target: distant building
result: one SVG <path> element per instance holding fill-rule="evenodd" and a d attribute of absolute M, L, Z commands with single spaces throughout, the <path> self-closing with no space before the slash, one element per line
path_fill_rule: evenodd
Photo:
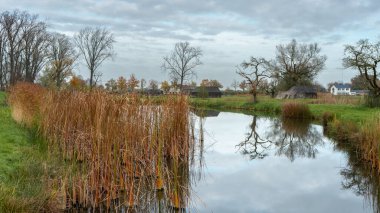
<path fill-rule="evenodd" d="M 222 93 L 218 87 L 197 87 L 194 89 L 190 90 L 188 94 L 194 97 L 204 97 L 213 98 L 217 98 L 222 96 Z"/>
<path fill-rule="evenodd" d="M 333 84 L 330 89 L 330 93 L 334 95 L 351 95 L 351 85 L 349 84 L 337 83 L 339 84 Z"/>
<path fill-rule="evenodd" d="M 352 85 L 348 84 L 339 83 L 337 84 L 332 85 L 330 89 L 330 93 L 334 95 L 365 95 L 369 94 L 369 90 L 352 90 L 351 86 Z"/>
<path fill-rule="evenodd" d="M 281 99 L 286 99 L 305 98 L 317 98 L 317 90 L 311 86 L 293 86 L 293 87 L 288 90 L 289 91 L 281 92 L 279 93 L 276 98 Z"/>

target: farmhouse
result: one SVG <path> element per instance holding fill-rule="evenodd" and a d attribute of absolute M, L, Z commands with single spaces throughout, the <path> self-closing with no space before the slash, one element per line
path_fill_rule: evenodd
<path fill-rule="evenodd" d="M 331 86 L 330 91 L 331 94 L 336 95 L 351 95 L 351 86 L 352 85 L 348 84 L 338 83 L 340 84 L 335 84 Z"/>
<path fill-rule="evenodd" d="M 367 90 L 352 90 L 351 86 L 350 84 L 346 84 L 338 83 L 340 84 L 335 84 L 331 86 L 330 91 L 331 94 L 336 95 L 366 95 L 370 92 Z"/>
<path fill-rule="evenodd" d="M 288 90 L 289 91 L 281 92 L 279 93 L 276 98 L 279 99 L 286 99 L 305 98 L 317 98 L 317 92 L 315 88 L 308 86 L 293 86 L 293 87 Z"/>

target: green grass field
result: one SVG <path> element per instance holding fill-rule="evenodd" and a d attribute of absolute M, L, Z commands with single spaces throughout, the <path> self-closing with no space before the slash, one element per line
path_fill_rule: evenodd
<path fill-rule="evenodd" d="M 40 140 L 32 130 L 25 128 L 14 121 L 11 116 L 11 111 L 9 107 L 6 103 L 6 94 L 0 91 L 0 212 L 51 212 L 50 203 L 52 196 L 52 189 L 47 183 L 48 178 L 61 171 L 62 162 L 54 156 L 48 154 L 44 141 Z"/>
<path fill-rule="evenodd" d="M 5 179 L 5 177 L 11 173 L 17 166 L 20 162 L 21 158 L 23 154 L 21 150 L 26 147 L 29 147 L 28 138 L 29 134 L 27 130 L 23 128 L 19 125 L 15 123 L 11 116 L 10 108 L 6 104 L 5 100 L 7 95 L 3 92 L 0 92 L 0 181 Z"/>
<path fill-rule="evenodd" d="M 190 102 L 192 106 L 200 108 L 206 108 L 215 109 L 223 111 L 241 111 L 248 112 L 246 111 L 255 112 L 262 112 L 279 114 L 281 111 L 281 107 L 283 103 L 291 100 L 286 100 L 274 99 L 267 96 L 259 96 L 259 102 L 255 104 L 252 103 L 252 98 L 246 95 L 244 96 L 224 96 L 221 98 L 210 98 L 206 99 L 198 98 L 192 98 Z M 343 121 L 351 121 L 357 123 L 363 122 L 380 114 L 380 108 L 369 108 L 359 104 L 351 105 L 353 104 L 315 104 L 316 100 L 314 99 L 297 99 L 291 101 L 296 101 L 300 102 L 307 103 L 313 116 L 318 119 L 322 116 L 324 112 L 330 112 L 336 115 L 337 118 Z M 357 97 L 352 97 L 353 99 L 357 99 Z"/>

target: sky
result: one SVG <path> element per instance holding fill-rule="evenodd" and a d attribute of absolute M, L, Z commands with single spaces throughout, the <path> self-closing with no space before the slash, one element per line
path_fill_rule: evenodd
<path fill-rule="evenodd" d="M 252 56 L 270 59 L 275 57 L 276 45 L 289 43 L 293 38 L 302 43 L 318 43 L 322 49 L 321 53 L 327 56 L 325 69 L 319 74 L 316 80 L 324 85 L 330 82 L 337 81 L 348 82 L 358 71 L 342 69 L 342 60 L 344 53 L 344 45 L 354 44 L 361 39 L 368 39 L 373 42 L 380 41 L 380 0 L 294 0 L 290 1 L 278 0 L 223 0 L 217 1 L 195 0 L 142 0 L 136 1 L 114 0 L 16 0 L 0 0 L 0 11 L 25 10 L 33 14 L 38 14 L 41 20 L 46 21 L 49 30 L 72 36 L 84 27 L 105 27 L 113 33 L 116 41 L 114 45 L 116 56 L 111 60 L 106 61 L 99 69 L 103 74 L 102 79 L 103 84 L 111 78 L 122 76 L 127 78 L 133 73 L 139 78 L 152 79 L 161 81 L 170 79 L 168 73 L 162 70 L 163 57 L 169 54 L 176 42 L 187 41 L 193 46 L 200 47 L 204 53 L 201 59 L 203 64 L 196 68 L 197 76 L 193 79 L 198 83 L 203 79 L 215 79 L 219 81 L 226 87 L 231 87 L 231 83 L 235 79 L 239 81 L 244 80 L 236 74 L 236 66 Z M 82 59 L 78 64 L 76 72 L 86 78 L 89 76 Z"/>

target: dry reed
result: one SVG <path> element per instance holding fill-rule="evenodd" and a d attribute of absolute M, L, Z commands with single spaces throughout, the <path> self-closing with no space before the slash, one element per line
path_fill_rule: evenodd
<path fill-rule="evenodd" d="M 331 94 L 332 93 L 318 93 L 317 97 L 318 98 L 310 102 L 312 104 L 342 104 L 357 105 L 362 104 L 364 103 L 364 99 L 363 96 L 356 96 L 340 95 L 336 96 Z"/>
<path fill-rule="evenodd" d="M 120 205 L 134 208 L 138 206 L 143 206 L 142 193 L 148 191 L 165 188 L 171 201 L 169 205 L 177 209 L 186 205 L 186 199 L 182 198 L 187 192 L 188 166 L 182 172 L 180 165 L 188 165 L 190 149 L 194 144 L 189 116 L 189 108 L 186 96 L 170 96 L 158 106 L 147 99 L 142 99 L 135 95 L 127 96 L 112 95 L 99 91 L 89 93 L 70 91 L 63 92 L 50 92 L 46 97 L 42 110 L 41 130 L 46 138 L 59 147 L 66 159 L 78 162 L 83 162 L 81 170 L 86 170 L 85 176 L 71 178 L 66 182 L 70 205 L 78 205 L 96 207 L 102 205 L 109 209 L 115 200 L 124 200 Z"/>
<path fill-rule="evenodd" d="M 284 118 L 288 118 L 303 119 L 307 119 L 311 118 L 311 113 L 308 106 L 306 104 L 297 102 L 288 102 L 283 104 L 281 110 L 283 119 Z"/>
<path fill-rule="evenodd" d="M 10 101 L 13 111 L 19 108 L 23 110 L 18 116 L 21 121 L 30 121 L 29 115 L 38 115 L 38 122 L 41 135 L 49 142 L 49 147 L 59 149 L 65 161 L 75 165 L 76 170 L 68 172 L 66 177 L 61 177 L 61 197 L 65 197 L 66 209 L 75 208 L 84 208 L 106 210 L 129 208 L 141 211 L 146 211 L 162 201 L 170 209 L 182 209 L 189 205 L 188 200 L 190 192 L 190 153 L 194 153 L 195 138 L 194 133 L 194 124 L 189 111 L 188 98 L 184 96 L 168 96 L 159 102 L 133 94 L 126 96 L 115 95 L 96 90 L 90 92 L 70 91 L 60 91 L 38 92 L 38 96 L 34 99 L 30 99 L 28 91 L 36 91 L 36 86 L 29 90 L 29 85 L 18 85 L 11 92 Z M 159 199 L 158 193 L 163 190 L 165 200 Z"/>
<path fill-rule="evenodd" d="M 25 125 L 31 127 L 37 122 L 36 120 L 39 115 L 41 104 L 42 106 L 42 100 L 46 91 L 45 89 L 40 86 L 31 83 L 21 82 L 12 87 L 10 91 L 11 91 L 9 96 L 8 101 L 11 106 L 13 119 L 17 122 Z"/>

